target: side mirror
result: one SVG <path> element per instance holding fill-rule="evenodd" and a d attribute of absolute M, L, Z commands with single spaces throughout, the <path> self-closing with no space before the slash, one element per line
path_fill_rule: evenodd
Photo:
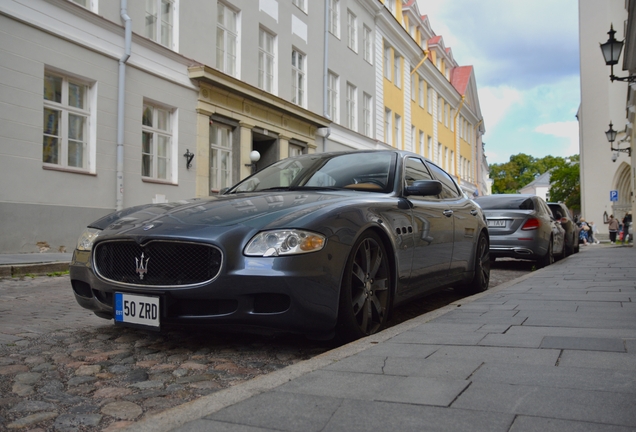
<path fill-rule="evenodd" d="M 231 188 L 227 187 L 224 187 L 226 188 L 222 188 L 218 193 L 218 195 L 223 195 Z"/>
<path fill-rule="evenodd" d="M 411 186 L 407 186 L 405 190 L 405 195 L 420 196 L 434 196 L 439 195 L 442 191 L 442 185 L 440 181 L 436 180 L 421 180 L 419 181 L 414 181 Z"/>

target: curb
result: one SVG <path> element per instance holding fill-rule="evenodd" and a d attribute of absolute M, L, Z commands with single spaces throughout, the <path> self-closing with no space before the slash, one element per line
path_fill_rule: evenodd
<path fill-rule="evenodd" d="M 29 275 L 41 276 L 56 272 L 68 272 L 70 263 L 68 262 L 56 262 L 54 263 L 24 264 L 14 265 L 0 265 L 0 278 L 4 278 L 17 277 Z"/>

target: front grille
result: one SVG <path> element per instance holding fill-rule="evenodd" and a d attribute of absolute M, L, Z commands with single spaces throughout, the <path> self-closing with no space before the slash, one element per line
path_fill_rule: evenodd
<path fill-rule="evenodd" d="M 222 260 L 222 253 L 218 248 L 209 245 L 193 243 L 170 241 L 152 241 L 142 246 L 131 240 L 122 240 L 118 241 L 105 241 L 95 246 L 94 253 L 94 269 L 101 278 L 114 282 L 137 285 L 154 286 L 179 286 L 197 284 L 209 281 L 215 278 L 220 271 Z"/>

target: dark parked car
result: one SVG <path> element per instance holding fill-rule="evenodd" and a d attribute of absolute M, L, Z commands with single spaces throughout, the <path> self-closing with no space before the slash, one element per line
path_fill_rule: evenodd
<path fill-rule="evenodd" d="M 484 291 L 488 287 L 490 272 L 488 233 L 483 213 L 477 204 L 465 196 L 449 174 L 420 156 L 406 152 L 388 150 L 304 155 L 279 161 L 249 177 L 221 195 L 168 204 L 149 204 L 115 212 L 90 224 L 80 238 L 70 266 L 71 285 L 78 304 L 117 324 L 156 329 L 170 324 L 224 325 L 228 330 L 302 333 L 315 337 L 351 340 L 382 330 L 392 307 L 422 294 L 450 286 L 470 292 Z"/>
<path fill-rule="evenodd" d="M 550 209 L 542 198 L 533 195 L 521 194 L 495 194 L 476 198 L 475 200 L 483 209 L 487 219 L 490 238 L 490 254 L 492 258 L 507 257 L 536 260 L 541 268 L 554 262 L 555 256 L 561 257 L 565 254 L 564 241 L 565 230 L 555 220 Z"/>
<path fill-rule="evenodd" d="M 557 222 L 559 222 L 565 231 L 565 257 L 580 251 L 579 242 L 579 235 L 580 227 L 575 222 L 569 210 L 565 204 L 559 203 L 547 202 L 548 206 L 552 212 L 553 216 Z"/>

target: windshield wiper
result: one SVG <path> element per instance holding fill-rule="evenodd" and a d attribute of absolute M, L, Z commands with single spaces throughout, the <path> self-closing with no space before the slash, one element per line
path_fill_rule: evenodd
<path fill-rule="evenodd" d="M 289 190 L 295 190 L 293 191 L 300 190 L 314 190 L 318 191 L 323 190 L 336 191 L 340 191 L 343 189 L 339 187 L 321 186 L 297 186 L 295 187 L 290 187 Z"/>

